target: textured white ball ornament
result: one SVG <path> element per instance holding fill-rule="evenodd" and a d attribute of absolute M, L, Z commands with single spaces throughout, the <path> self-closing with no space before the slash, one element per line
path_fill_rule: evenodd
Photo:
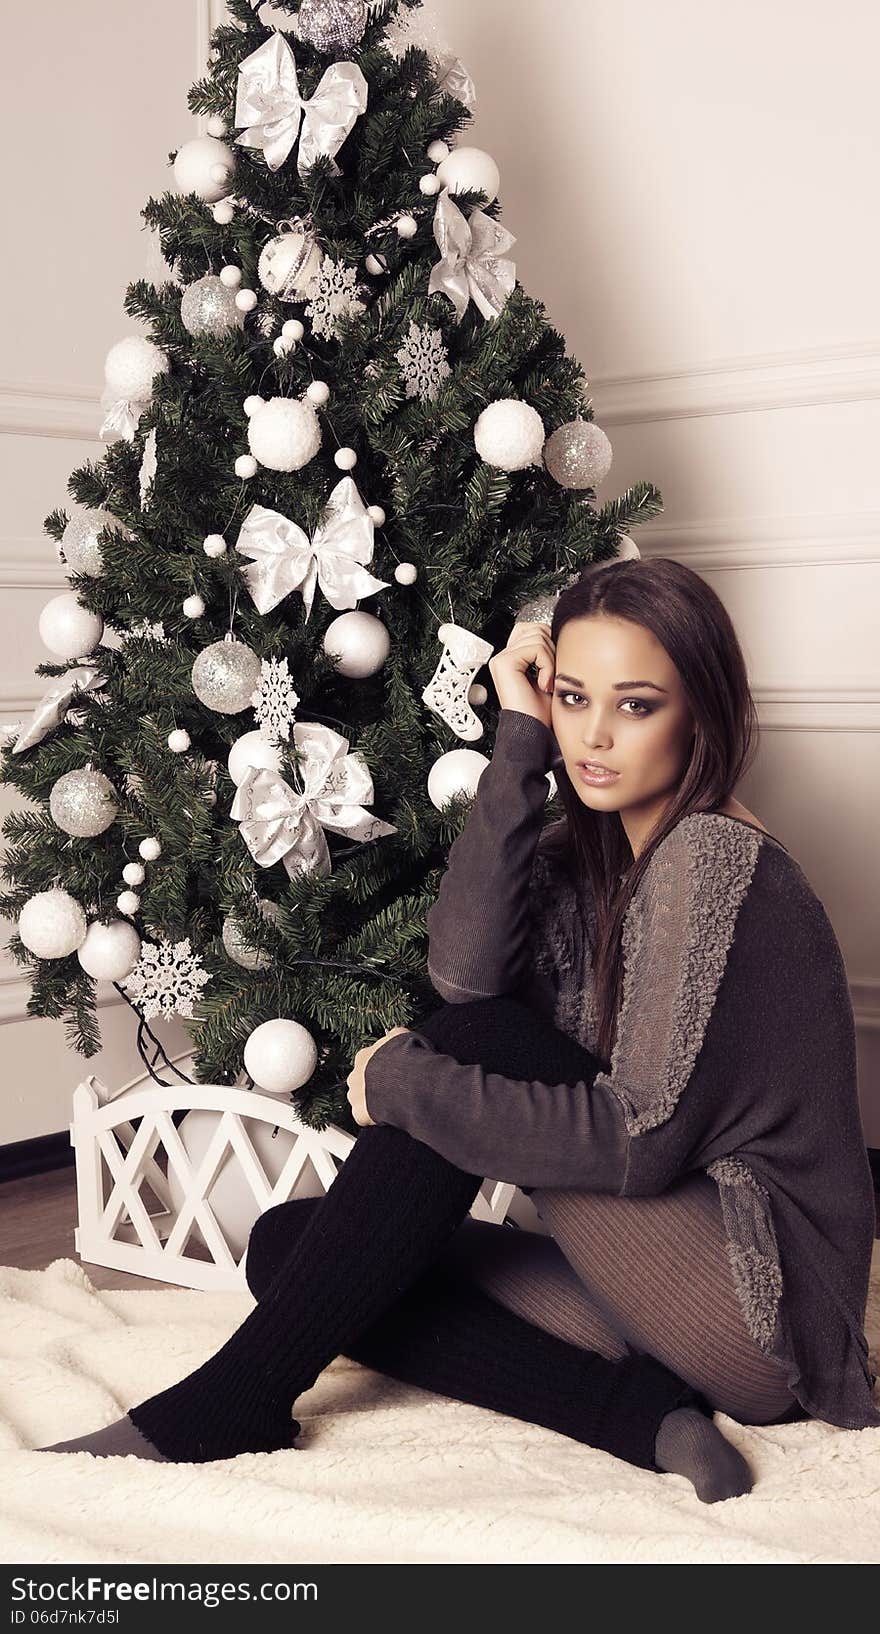
<path fill-rule="evenodd" d="M 496 198 L 500 182 L 500 174 L 496 163 L 488 153 L 476 147 L 466 146 L 454 149 L 439 164 L 436 174 L 442 186 L 448 189 L 451 194 L 467 191 L 480 191 L 489 203 Z"/>
<path fill-rule="evenodd" d="M 120 893 L 116 900 L 116 906 L 119 912 L 127 916 L 133 916 L 138 910 L 140 906 L 140 897 L 136 892 L 130 890 Z"/>
<path fill-rule="evenodd" d="M 80 903 L 64 890 L 56 888 L 34 894 L 25 904 L 18 919 L 18 934 L 25 947 L 38 958 L 64 958 L 82 945 L 87 933 L 86 915 Z"/>
<path fill-rule="evenodd" d="M 442 754 L 433 764 L 428 775 L 427 790 L 432 803 L 438 811 L 458 793 L 470 797 L 475 794 L 480 777 L 490 760 L 479 751 L 468 749 L 455 749 Z"/>
<path fill-rule="evenodd" d="M 338 449 L 334 455 L 334 462 L 339 469 L 346 471 L 352 470 L 357 463 L 358 456 L 356 452 L 353 448 L 345 446 Z"/>
<path fill-rule="evenodd" d="M 488 694 L 486 687 L 480 683 L 474 682 L 470 688 L 467 695 L 469 704 L 473 707 L 481 707 L 487 702 Z"/>
<path fill-rule="evenodd" d="M 205 135 L 186 142 L 178 150 L 173 167 L 175 183 L 181 194 L 194 193 L 205 202 L 212 203 L 219 200 L 229 193 L 231 180 L 236 168 L 236 154 L 233 148 L 214 136 Z M 214 173 L 216 167 L 222 167 L 220 180 Z"/>
<path fill-rule="evenodd" d="M 126 920 L 115 920 L 108 924 L 96 921 L 89 925 L 85 939 L 77 951 L 78 960 L 85 971 L 96 979 L 118 981 L 129 975 L 140 958 L 141 948 L 141 939 L 134 927 Z"/>
<path fill-rule="evenodd" d="M 613 455 L 612 446 L 605 432 L 591 420 L 573 420 L 556 429 L 547 440 L 543 456 L 546 467 L 556 482 L 567 489 L 595 488 L 607 475 L 611 467 Z"/>
<path fill-rule="evenodd" d="M 474 429 L 474 441 L 478 454 L 488 464 L 504 470 L 513 471 L 541 464 L 545 439 L 545 429 L 541 417 L 532 406 L 517 399 L 502 399 L 489 404 L 478 417 Z"/>
<path fill-rule="evenodd" d="M 218 558 L 227 553 L 227 545 L 223 536 L 217 533 L 206 536 L 203 545 L 204 554 L 211 558 Z"/>
<path fill-rule="evenodd" d="M 282 1018 L 277 1018 L 263 1023 L 252 1032 L 244 1048 L 244 1066 L 256 1085 L 270 1094 L 286 1094 L 304 1085 L 315 1070 L 318 1058 L 317 1046 L 308 1029 L 297 1022 Z"/>
<path fill-rule="evenodd" d="M 325 406 L 330 396 L 330 387 L 325 381 L 315 380 L 306 389 L 306 397 L 316 408 Z"/>
<path fill-rule="evenodd" d="M 301 341 L 304 337 L 305 331 L 303 323 L 298 319 L 287 319 L 282 325 L 281 334 L 287 339 L 297 342 Z"/>
<path fill-rule="evenodd" d="M 117 792 L 110 780 L 104 774 L 87 768 L 73 770 L 58 777 L 51 790 L 49 801 L 50 815 L 60 829 L 71 836 L 92 838 L 106 831 L 114 822 L 118 813 Z"/>
<path fill-rule="evenodd" d="M 182 324 L 192 336 L 220 339 L 243 326 L 244 316 L 232 291 L 216 275 L 208 274 L 192 282 L 183 292 L 180 304 L 180 315 Z"/>
<path fill-rule="evenodd" d="M 243 1256 L 261 1209 L 236 1153 L 228 1149 L 206 1196 L 223 1238 L 237 1261 Z M 274 1187 L 298 1137 L 282 1127 L 276 1130 L 271 1123 L 252 1117 L 246 1121 L 247 1135 L 270 1185 Z M 206 1108 L 194 1108 L 187 1112 L 179 1124 L 177 1132 L 194 1172 L 197 1170 L 216 1134 L 220 1113 Z M 173 1164 L 169 1162 L 167 1182 L 173 1212 L 178 1216 L 186 1203 L 186 1193 Z"/>
<path fill-rule="evenodd" d="M 139 844 L 138 849 L 140 855 L 144 861 L 151 862 L 157 860 L 161 854 L 161 844 L 158 838 L 154 836 L 147 836 Z"/>
<path fill-rule="evenodd" d="M 148 401 L 151 396 L 155 376 L 169 372 L 170 364 L 167 354 L 147 338 L 139 335 L 123 337 L 108 350 L 104 365 L 105 381 L 108 388 L 117 397 L 132 401 Z"/>
<path fill-rule="evenodd" d="M 427 156 L 433 163 L 437 164 L 446 159 L 450 153 L 450 149 L 447 143 L 440 138 L 431 142 L 427 149 Z"/>
<path fill-rule="evenodd" d="M 630 537 L 623 534 L 619 534 L 618 559 L 631 559 L 636 560 L 641 559 L 641 553 L 635 541 Z"/>
<path fill-rule="evenodd" d="M 294 343 L 286 339 L 283 335 L 279 335 L 273 342 L 273 354 L 278 357 L 286 355 L 293 349 Z"/>
<path fill-rule="evenodd" d="M 252 455 L 264 466 L 272 470 L 287 472 L 300 469 L 316 455 L 321 446 L 322 438 L 321 426 L 314 409 L 308 401 L 276 397 L 271 399 L 251 416 L 248 425 L 248 440 Z"/>
<path fill-rule="evenodd" d="M 279 748 L 262 735 L 259 731 L 252 731 L 244 734 L 234 742 L 229 752 L 227 764 L 230 775 L 237 787 L 242 783 L 249 769 L 253 767 L 271 770 L 277 772 L 281 770 L 281 756 Z"/>
<path fill-rule="evenodd" d="M 141 885 L 145 879 L 145 869 L 140 863 L 130 862 L 123 867 L 122 876 L 125 883 L 131 886 Z"/>
<path fill-rule="evenodd" d="M 220 281 L 229 289 L 235 290 L 240 287 L 242 279 L 242 269 L 238 266 L 234 264 L 226 264 L 221 269 L 219 275 Z"/>
<path fill-rule="evenodd" d="M 322 251 L 313 238 L 295 229 L 268 241 L 261 252 L 258 263 L 258 277 L 263 287 L 270 293 L 285 301 L 291 301 L 304 298 L 309 285 L 322 266 Z"/>
<path fill-rule="evenodd" d="M 205 604 L 203 598 L 197 594 L 193 594 L 184 599 L 182 605 L 182 609 L 184 616 L 190 619 L 197 619 L 203 617 L 205 610 Z"/>
<path fill-rule="evenodd" d="M 266 400 L 258 394 L 251 394 L 244 400 L 243 407 L 245 413 L 249 418 L 260 408 L 264 405 Z"/>
<path fill-rule="evenodd" d="M 424 195 L 431 196 L 436 195 L 440 190 L 442 184 L 436 175 L 432 174 L 424 174 L 419 181 L 419 186 L 420 190 Z"/>
<path fill-rule="evenodd" d="M 403 585 L 408 586 L 416 582 L 418 574 L 418 570 L 415 563 L 409 562 L 402 562 L 397 564 L 394 570 L 394 577 L 397 582 Z"/>
<path fill-rule="evenodd" d="M 238 919 L 233 915 L 229 915 L 223 921 L 221 933 L 224 948 L 229 958 L 240 967 L 251 970 L 262 970 L 270 967 L 272 963 L 271 954 L 261 949 L 253 948 L 246 939 L 244 930 Z M 268 899 L 260 899 L 256 904 L 261 917 L 272 924 L 277 920 L 279 909 L 278 904 Z"/>
<path fill-rule="evenodd" d="M 261 678 L 260 660 L 252 649 L 237 640 L 223 640 L 208 645 L 194 660 L 191 677 L 194 693 L 205 706 L 221 714 L 239 714 L 251 704 L 253 694 Z"/>
<path fill-rule="evenodd" d="M 247 288 L 237 290 L 234 299 L 235 305 L 241 313 L 247 313 L 253 310 L 257 305 L 258 297 L 255 291 Z"/>
<path fill-rule="evenodd" d="M 175 753 L 184 753 L 188 751 L 191 746 L 191 740 L 188 732 L 184 729 L 174 729 L 168 734 L 167 743 L 170 750 Z"/>
<path fill-rule="evenodd" d="M 230 224 L 233 219 L 234 213 L 234 209 L 232 203 L 225 200 L 214 205 L 212 210 L 213 218 L 217 224 L 224 225 Z"/>
<path fill-rule="evenodd" d="M 386 514 L 383 507 L 374 504 L 367 507 L 367 513 L 375 527 L 379 527 L 383 526 L 386 520 Z"/>
<path fill-rule="evenodd" d="M 396 228 L 399 237 L 404 240 L 408 240 L 414 237 L 418 229 L 418 225 L 416 220 L 410 213 L 404 213 L 397 219 Z"/>
<path fill-rule="evenodd" d="M 256 475 L 258 468 L 258 461 L 251 455 L 241 455 L 236 458 L 234 465 L 235 474 L 239 477 L 246 480 L 252 478 Z"/>
<path fill-rule="evenodd" d="M 71 660 L 89 655 L 99 643 L 104 631 L 104 622 L 100 615 L 85 608 L 74 593 L 70 592 L 55 597 L 45 604 L 40 614 L 38 624 L 40 637 L 49 650 L 64 660 Z"/>
<path fill-rule="evenodd" d="M 208 135 L 217 138 L 223 138 L 226 134 L 226 127 L 225 122 L 221 116 L 214 114 L 207 119 L 206 130 Z"/>
<path fill-rule="evenodd" d="M 64 561 L 70 572 L 100 578 L 105 570 L 98 535 L 105 527 L 120 527 L 118 520 L 108 511 L 101 509 L 78 511 L 72 516 L 64 530 L 61 541 Z"/>
<path fill-rule="evenodd" d="M 337 671 L 344 676 L 358 679 L 377 673 L 385 662 L 390 648 L 390 637 L 386 627 L 376 616 L 357 610 L 342 613 L 328 625 L 323 638 L 323 651 L 335 660 Z"/>

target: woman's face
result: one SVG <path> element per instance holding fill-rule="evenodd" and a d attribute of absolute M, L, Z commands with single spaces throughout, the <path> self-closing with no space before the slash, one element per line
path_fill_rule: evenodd
<path fill-rule="evenodd" d="M 556 649 L 556 669 L 550 721 L 573 788 L 583 803 L 596 811 L 619 812 L 635 856 L 681 781 L 690 754 L 695 723 L 677 671 L 667 653 L 650 631 L 632 622 L 602 613 L 569 620 L 561 631 Z M 606 784 L 589 784 L 582 779 L 578 762 L 594 761 L 618 774 Z"/>

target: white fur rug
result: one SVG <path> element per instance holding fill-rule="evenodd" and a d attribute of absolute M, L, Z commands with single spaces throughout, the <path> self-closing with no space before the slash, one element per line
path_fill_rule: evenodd
<path fill-rule="evenodd" d="M 340 1356 L 297 1403 L 301 1449 L 195 1466 L 40 1453 L 34 1448 L 97 1429 L 143 1398 L 173 1383 L 218 1349 L 254 1305 L 250 1295 L 168 1290 L 98 1292 L 75 1260 L 62 1258 L 40 1273 L 0 1267 L 0 1556 L 6 1563 L 651 1563 L 880 1563 L 880 1429 L 845 1431 L 815 1420 L 776 1427 L 744 1427 L 720 1413 L 716 1422 L 748 1458 L 757 1479 L 752 1493 L 714 1505 L 701 1504 L 686 1478 L 644 1471 L 555 1433 L 396 1382 Z M 874 1357 L 880 1348 L 880 1243 L 876 1244 L 867 1329 Z"/>

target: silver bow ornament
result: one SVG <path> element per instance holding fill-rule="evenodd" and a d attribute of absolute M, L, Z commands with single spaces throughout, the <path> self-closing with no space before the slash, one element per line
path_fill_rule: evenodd
<path fill-rule="evenodd" d="M 37 705 L 31 719 L 20 733 L 12 749 L 12 754 L 18 754 L 40 742 L 63 721 L 76 694 L 94 692 L 106 685 L 106 676 L 94 665 L 87 664 L 71 669 L 53 680 L 52 684 Z"/>
<path fill-rule="evenodd" d="M 515 286 L 516 270 L 514 262 L 504 258 L 517 239 L 481 209 L 474 209 L 468 219 L 453 201 L 447 188 L 438 197 L 433 224 L 434 236 L 441 253 L 441 260 L 432 267 L 428 288 L 429 293 L 441 292 L 447 295 L 456 308 L 456 322 L 461 322 L 471 298 L 485 319 L 498 317 Z"/>
<path fill-rule="evenodd" d="M 297 169 L 302 177 L 321 154 L 333 160 L 350 133 L 358 116 L 365 112 L 368 96 L 368 84 L 359 66 L 351 61 L 335 62 L 326 69 L 311 99 L 300 98 L 295 57 L 284 36 L 278 31 L 240 64 L 235 114 L 235 127 L 247 127 L 235 140 L 238 145 L 263 150 L 268 168 L 274 172 L 285 162 L 299 134 Z M 339 174 L 339 167 L 333 162 L 333 174 Z"/>
<path fill-rule="evenodd" d="M 289 876 L 305 872 L 326 876 L 333 870 L 324 829 L 364 843 L 397 832 L 396 827 L 376 817 L 365 808 L 375 798 L 371 774 L 357 751 L 349 752 L 348 740 L 319 722 L 294 722 L 293 733 L 303 787 L 300 793 L 272 769 L 250 768 L 235 795 L 230 813 L 256 863 L 266 868 L 281 860 Z"/>
<path fill-rule="evenodd" d="M 244 519 L 235 548 L 252 562 L 242 570 L 256 607 L 263 615 L 269 612 L 294 590 L 300 589 L 309 620 L 317 582 L 329 603 L 338 610 L 356 607 L 358 600 L 390 585 L 368 573 L 365 564 L 371 560 L 374 547 L 374 526 L 352 477 L 346 476 L 332 489 L 312 540 L 301 527 L 277 511 L 255 504 Z"/>

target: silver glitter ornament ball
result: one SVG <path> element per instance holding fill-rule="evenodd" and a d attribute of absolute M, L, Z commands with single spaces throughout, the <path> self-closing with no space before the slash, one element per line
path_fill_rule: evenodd
<path fill-rule="evenodd" d="M 119 526 L 117 519 L 107 510 L 90 510 L 75 514 L 68 523 L 62 536 L 61 545 L 65 564 L 71 572 L 96 577 L 103 576 L 104 566 L 98 536 L 104 527 Z"/>
<path fill-rule="evenodd" d="M 549 436 L 544 448 L 544 462 L 553 479 L 564 488 L 576 490 L 597 487 L 609 472 L 612 462 L 612 446 L 606 434 L 593 421 L 575 420 L 560 427 Z"/>
<path fill-rule="evenodd" d="M 223 921 L 221 934 L 224 948 L 229 958 L 243 968 L 251 970 L 263 970 L 270 967 L 273 961 L 271 955 L 264 950 L 253 948 L 248 941 L 245 929 L 234 915 L 229 915 Z M 279 910 L 278 904 L 268 899 L 260 899 L 257 904 L 260 915 L 265 921 L 275 924 Z"/>
<path fill-rule="evenodd" d="M 303 0 L 297 16 L 297 34 L 320 51 L 348 51 L 360 41 L 364 33 L 367 20 L 367 8 L 363 0 Z"/>
<path fill-rule="evenodd" d="M 521 604 L 516 613 L 515 622 L 534 622 L 551 624 L 557 600 L 562 589 L 566 588 L 577 581 L 579 576 L 576 572 L 561 585 L 559 590 L 546 592 L 544 595 L 533 598 Z"/>
<path fill-rule="evenodd" d="M 186 288 L 181 298 L 180 313 L 182 323 L 192 336 L 207 335 L 218 339 L 236 328 L 242 328 L 246 317 L 236 304 L 236 291 L 227 287 L 217 275 L 209 274 L 195 281 Z"/>
<path fill-rule="evenodd" d="M 191 677 L 194 693 L 205 706 L 221 714 L 237 714 L 249 706 L 261 677 L 260 659 L 248 646 L 236 640 L 229 641 L 223 640 L 210 645 L 199 654 L 193 663 Z"/>
<path fill-rule="evenodd" d="M 110 780 L 102 773 L 87 768 L 72 771 L 61 776 L 55 783 L 50 794 L 50 813 L 56 825 L 69 835 L 77 837 L 94 837 L 102 833 L 112 825 L 118 813 L 117 794 Z"/>

